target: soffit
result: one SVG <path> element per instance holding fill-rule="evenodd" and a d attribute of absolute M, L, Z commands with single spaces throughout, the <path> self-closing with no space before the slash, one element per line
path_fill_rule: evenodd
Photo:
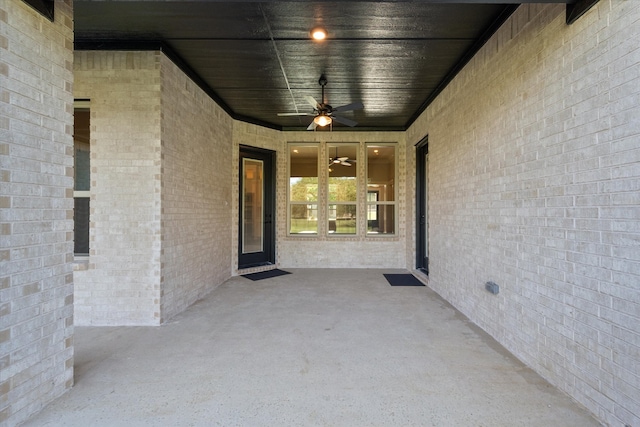
<path fill-rule="evenodd" d="M 325 90 L 326 99 L 333 107 L 360 101 L 366 108 L 339 114 L 359 123 L 355 130 L 405 130 L 473 54 L 517 6 L 513 4 L 466 2 L 383 2 L 349 1 L 324 2 L 310 1 L 110 1 L 76 0 L 74 6 L 76 49 L 136 49 L 159 45 L 235 118 L 282 130 L 306 129 L 312 117 L 278 117 L 277 112 L 313 113 L 305 97 L 310 95 L 321 102 L 320 74 L 324 74 L 328 81 Z M 327 41 L 319 42 L 310 41 L 309 32 L 314 26 L 323 26 L 329 33 Z M 334 130 L 348 128 L 336 123 Z"/>

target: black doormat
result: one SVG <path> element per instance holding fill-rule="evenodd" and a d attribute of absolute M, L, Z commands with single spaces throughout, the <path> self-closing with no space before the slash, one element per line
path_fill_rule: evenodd
<path fill-rule="evenodd" d="M 284 275 L 292 273 L 283 270 L 277 269 L 270 270 L 243 275 L 241 276 L 254 281 L 270 278 Z"/>
<path fill-rule="evenodd" d="M 391 286 L 425 286 L 424 284 L 411 274 L 383 274 Z"/>

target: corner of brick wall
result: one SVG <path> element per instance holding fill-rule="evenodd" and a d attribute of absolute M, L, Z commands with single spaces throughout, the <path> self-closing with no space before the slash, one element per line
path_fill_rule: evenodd
<path fill-rule="evenodd" d="M 0 119 L 0 394 L 0 425 L 15 425 L 22 422 L 73 386 L 73 278 L 72 274 L 73 248 L 73 148 L 72 131 L 73 45 L 72 10 L 69 3 L 56 1 L 55 22 L 45 19 L 21 0 L 7 0 L 0 3 L 0 102 L 3 113 Z"/>

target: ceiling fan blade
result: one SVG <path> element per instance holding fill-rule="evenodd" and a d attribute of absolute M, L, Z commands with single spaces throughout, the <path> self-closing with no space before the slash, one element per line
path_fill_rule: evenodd
<path fill-rule="evenodd" d="M 346 161 L 343 161 L 339 163 L 342 165 L 349 166 L 349 167 L 353 165 L 351 163 Z"/>
<path fill-rule="evenodd" d="M 307 128 L 307 130 L 315 130 L 316 126 L 317 126 L 315 122 L 313 120 L 310 125 Z"/>
<path fill-rule="evenodd" d="M 352 120 L 337 116 L 331 116 L 333 120 L 337 121 L 336 122 L 344 124 L 348 126 L 353 127 L 357 125 L 357 122 Z"/>
<path fill-rule="evenodd" d="M 337 159 L 341 161 L 341 162 L 346 161 L 350 158 L 347 157 L 338 157 Z"/>
<path fill-rule="evenodd" d="M 312 96 L 307 96 L 309 95 L 305 96 L 305 99 L 309 105 L 311 105 L 315 110 L 319 109 L 320 105 Z"/>
<path fill-rule="evenodd" d="M 288 112 L 290 113 L 285 112 L 283 113 L 277 113 L 277 116 L 315 116 L 315 114 L 309 113 L 300 113 Z"/>
<path fill-rule="evenodd" d="M 360 102 L 355 102 L 357 103 L 353 103 L 341 106 L 336 107 L 331 110 L 334 112 L 347 111 L 363 109 L 364 105 Z"/>

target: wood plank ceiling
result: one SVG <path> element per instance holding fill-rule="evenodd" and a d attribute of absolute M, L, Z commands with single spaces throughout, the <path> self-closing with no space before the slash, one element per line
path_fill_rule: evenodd
<path fill-rule="evenodd" d="M 339 113 L 342 117 L 359 122 L 354 130 L 403 130 L 409 126 L 448 82 L 515 9 L 519 4 L 500 4 L 495 2 L 409 1 L 384 2 L 372 1 L 272 1 L 258 2 L 244 1 L 116 0 L 112 1 L 74 0 L 75 49 L 162 49 L 186 71 L 235 118 L 281 130 L 305 130 L 313 118 L 307 116 L 279 117 L 278 112 L 314 113 L 306 97 L 311 96 L 321 102 L 320 75 L 324 74 L 328 82 L 325 89 L 326 101 L 334 107 L 360 101 L 364 104 L 364 109 Z M 328 31 L 328 38 L 321 42 L 311 41 L 309 31 L 318 25 Z M 335 122 L 334 130 L 353 129 Z M 555 3 L 572 3 L 568 1 L 546 0 Z"/>

